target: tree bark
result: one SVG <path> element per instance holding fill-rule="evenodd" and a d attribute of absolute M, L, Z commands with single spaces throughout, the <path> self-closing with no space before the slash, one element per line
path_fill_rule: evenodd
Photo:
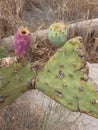
<path fill-rule="evenodd" d="M 95 19 L 82 21 L 83 22 L 79 22 L 71 24 L 68 25 L 68 35 L 67 39 L 74 38 L 72 37 L 78 36 L 82 36 L 84 40 L 85 39 L 86 39 L 90 36 L 95 35 L 93 36 L 98 37 L 98 18 Z M 32 36 L 32 43 L 33 45 L 36 40 L 37 39 L 41 40 L 42 41 L 46 39 L 47 39 L 47 30 L 40 30 L 42 31 L 38 31 L 36 32 L 31 34 Z M 12 51 L 13 50 L 14 36 L 12 36 L 2 39 L 0 45 L 4 46 L 8 51 Z"/>

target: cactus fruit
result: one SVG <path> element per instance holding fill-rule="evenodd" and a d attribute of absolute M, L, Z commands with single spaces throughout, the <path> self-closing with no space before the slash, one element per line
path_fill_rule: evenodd
<path fill-rule="evenodd" d="M 27 29 L 29 28 L 24 27 L 20 27 L 17 31 L 15 35 L 14 47 L 16 55 L 20 57 L 24 57 L 26 53 L 30 46 L 31 38 L 31 34 L 29 30 Z"/>
<path fill-rule="evenodd" d="M 65 24 L 63 23 L 53 23 L 48 30 L 48 38 L 51 44 L 57 47 L 58 47 L 62 46 L 65 42 L 67 38 L 67 28 Z"/>
<path fill-rule="evenodd" d="M 20 95 L 22 94 L 30 88 L 32 87 L 31 85 L 31 81 L 34 75 L 34 73 L 35 72 L 31 71 L 30 66 L 28 63 L 26 66 L 21 66 L 20 62 L 19 64 L 18 62 L 17 65 L 19 70 L 15 70 L 16 63 L 15 65 L 15 63 L 9 67 L 4 67 L 0 68 L 0 109 L 9 104 L 13 101 Z"/>
<path fill-rule="evenodd" d="M 35 87 L 40 90 L 47 95 L 52 98 L 56 101 L 60 103 L 60 104 L 73 111 L 78 111 L 82 113 L 85 113 L 92 116 L 96 118 L 98 118 L 98 94 L 93 85 L 88 81 L 87 72 L 88 74 L 88 69 L 86 66 L 86 60 L 84 56 L 85 54 L 85 52 L 83 44 L 76 38 L 69 40 L 63 47 L 59 48 L 55 54 L 49 60 L 46 64 L 44 68 L 39 72 L 36 81 L 36 85 Z"/>

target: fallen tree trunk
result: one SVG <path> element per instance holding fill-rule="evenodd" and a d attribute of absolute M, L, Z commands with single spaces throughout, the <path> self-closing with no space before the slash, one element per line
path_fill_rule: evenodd
<path fill-rule="evenodd" d="M 85 21 L 72 24 L 69 24 L 68 27 L 68 36 L 67 40 L 68 39 L 72 38 L 76 36 L 81 36 L 85 39 L 87 39 L 90 35 L 92 35 L 90 36 L 95 35 L 95 37 L 98 37 L 98 18 L 95 19 L 89 20 L 87 20 Z M 13 49 L 14 36 L 12 36 L 2 39 L 0 45 L 4 46 L 8 51 L 14 50 Z M 47 30 L 40 30 L 42 31 L 38 31 L 34 33 L 32 33 L 32 45 L 36 40 L 37 39 L 38 39 L 42 41 L 46 39 L 47 39 Z"/>

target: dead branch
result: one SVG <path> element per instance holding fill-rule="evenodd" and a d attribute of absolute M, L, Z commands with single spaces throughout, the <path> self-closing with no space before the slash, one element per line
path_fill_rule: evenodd
<path fill-rule="evenodd" d="M 97 36 L 95 37 L 98 37 L 98 18 L 95 19 L 89 20 L 88 20 L 76 23 L 70 24 L 68 26 L 68 37 L 67 39 L 73 38 L 73 37 L 77 36 L 81 36 L 84 38 L 82 39 L 87 39 L 89 33 L 90 34 L 92 35 L 93 33 Z M 38 40 L 42 41 L 46 39 L 47 39 L 47 30 L 40 30 L 42 31 L 38 31 L 34 33 L 32 33 L 32 46 L 36 40 L 36 39 L 40 39 Z M 12 36 L 2 39 L 0 45 L 4 46 L 8 51 L 14 50 L 13 49 L 14 36 Z"/>

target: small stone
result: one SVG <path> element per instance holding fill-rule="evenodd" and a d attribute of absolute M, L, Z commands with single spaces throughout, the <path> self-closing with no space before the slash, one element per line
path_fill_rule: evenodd
<path fill-rule="evenodd" d="M 14 62 L 18 62 L 18 61 L 17 57 L 14 57 L 13 60 Z"/>
<path fill-rule="evenodd" d="M 86 80 L 87 82 L 89 78 L 87 74 L 83 74 L 85 75 L 81 78 L 81 80 L 86 82 Z"/>
<path fill-rule="evenodd" d="M 88 81 L 89 78 L 87 74 L 84 74 L 84 80 L 87 81 Z"/>
<path fill-rule="evenodd" d="M 31 89 L 29 90 L 34 89 L 35 89 L 35 79 L 33 79 L 29 81 L 28 84 L 28 89 Z"/>
<path fill-rule="evenodd" d="M 94 105 L 94 104 L 98 104 L 98 100 L 94 99 L 90 102 Z"/>

